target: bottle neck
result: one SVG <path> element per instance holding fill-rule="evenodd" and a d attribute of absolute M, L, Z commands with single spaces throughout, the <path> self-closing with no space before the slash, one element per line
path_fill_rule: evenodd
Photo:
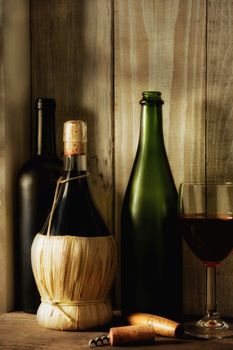
<path fill-rule="evenodd" d="M 164 149 L 163 129 L 162 126 L 162 104 L 160 103 L 154 104 L 156 103 L 148 103 L 142 104 L 141 113 L 141 124 L 140 128 L 139 147 L 140 151 L 163 151 Z"/>
<path fill-rule="evenodd" d="M 64 155 L 64 171 L 67 175 L 72 172 L 74 172 L 78 174 L 81 174 L 86 173 L 87 169 L 86 160 L 86 154 L 83 154 L 79 155 Z"/>
<path fill-rule="evenodd" d="M 56 147 L 55 124 L 55 111 L 52 109 L 38 109 L 36 112 L 36 137 L 35 154 L 38 155 L 47 157 L 51 157 L 56 156 Z"/>

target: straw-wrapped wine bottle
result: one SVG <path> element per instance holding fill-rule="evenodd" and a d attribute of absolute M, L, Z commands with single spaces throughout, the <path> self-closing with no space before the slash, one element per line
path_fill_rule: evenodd
<path fill-rule="evenodd" d="M 74 120 L 64 123 L 64 174 L 58 181 L 52 209 L 48 221 L 45 226 L 45 232 L 37 233 L 32 246 L 32 268 L 42 301 L 37 313 L 38 324 L 48 328 L 64 330 L 84 330 L 108 323 L 112 317 L 112 307 L 108 296 L 115 274 L 117 262 L 117 250 L 115 242 L 93 200 L 88 185 L 88 174 L 86 170 L 86 149 L 87 135 L 86 124 L 80 120 Z"/>

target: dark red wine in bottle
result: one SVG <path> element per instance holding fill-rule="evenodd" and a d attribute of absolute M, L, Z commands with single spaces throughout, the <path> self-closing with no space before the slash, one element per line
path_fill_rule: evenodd
<path fill-rule="evenodd" d="M 34 154 L 30 160 L 22 167 L 17 176 L 16 195 L 16 204 L 17 208 L 16 213 L 16 247 L 15 251 L 16 255 L 16 286 L 15 290 L 16 298 L 16 308 L 31 313 L 36 313 L 40 300 L 31 267 L 31 245 L 36 233 L 40 231 L 49 213 L 53 199 L 57 180 L 61 174 L 62 170 L 62 162 L 56 153 L 55 122 L 55 100 L 47 98 L 38 98 L 35 103 L 36 115 L 34 143 Z"/>
<path fill-rule="evenodd" d="M 182 216 L 180 221 L 182 230 L 183 236 L 185 240 L 194 254 L 202 260 L 206 265 L 211 266 L 217 265 L 231 252 L 233 243 L 233 217 L 231 216 L 222 215 L 210 216 L 206 217 L 205 215 L 192 215 Z"/>

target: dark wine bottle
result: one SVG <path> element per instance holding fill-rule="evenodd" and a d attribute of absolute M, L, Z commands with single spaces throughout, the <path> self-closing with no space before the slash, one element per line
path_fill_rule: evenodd
<path fill-rule="evenodd" d="M 162 120 L 162 101 L 160 92 L 152 91 L 147 91 L 142 94 L 141 107 L 141 122 L 139 142 L 135 159 L 123 202 L 121 226 L 122 230 L 121 241 L 121 252 L 122 260 L 121 264 L 122 286 L 122 311 L 124 315 L 133 312 L 146 312 L 177 319 L 181 316 L 182 296 L 181 265 L 181 237 L 178 230 L 177 207 L 177 193 L 167 156 L 163 139 Z"/>
<path fill-rule="evenodd" d="M 56 153 L 55 122 L 55 100 L 46 98 L 38 98 L 35 103 L 36 114 L 34 155 L 20 170 L 17 177 L 16 191 L 17 195 L 16 201 L 17 205 L 16 234 L 16 241 L 17 245 L 16 250 L 16 308 L 29 313 L 36 313 L 38 307 L 40 302 L 40 297 L 34 279 L 31 266 L 31 245 L 35 236 L 41 229 L 49 213 L 53 200 L 56 183 L 62 171 L 62 162 Z"/>
<path fill-rule="evenodd" d="M 78 120 L 66 122 L 64 126 L 64 161 L 63 180 L 60 186 L 59 195 L 56 207 L 54 211 L 50 235 L 67 235 L 89 237 L 108 236 L 110 233 L 95 203 L 89 188 L 87 177 L 86 154 L 87 131 L 85 122 Z M 75 180 L 69 180 L 73 178 Z"/>

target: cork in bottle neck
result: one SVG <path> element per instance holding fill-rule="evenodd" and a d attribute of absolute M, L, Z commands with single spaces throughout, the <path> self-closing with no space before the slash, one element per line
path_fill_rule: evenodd
<path fill-rule="evenodd" d="M 86 154 L 87 132 L 87 127 L 85 122 L 81 120 L 71 120 L 64 123 L 63 142 L 64 140 L 64 155 L 70 156 L 75 155 L 84 155 Z"/>

